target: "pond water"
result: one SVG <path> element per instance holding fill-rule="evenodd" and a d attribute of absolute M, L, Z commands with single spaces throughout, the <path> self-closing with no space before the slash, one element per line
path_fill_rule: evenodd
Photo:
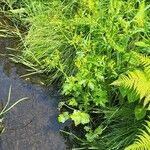
<path fill-rule="evenodd" d="M 59 113 L 57 109 L 60 97 L 58 95 L 56 88 L 52 87 L 48 88 L 39 84 L 34 83 L 28 80 L 27 81 L 21 78 L 20 77 L 21 72 L 24 72 L 25 68 L 14 64 L 10 62 L 6 55 L 0 57 L 0 100 L 6 103 L 8 92 L 10 85 L 12 85 L 12 89 L 11 100 L 12 103 L 16 101 L 17 99 L 25 97 L 29 97 L 29 100 L 23 102 L 19 104 L 8 113 L 5 117 L 5 124 L 6 130 L 0 137 L 0 150 L 67 150 L 69 149 L 64 138 L 60 135 L 59 130 L 64 127 L 60 125 L 57 121 L 57 117 Z M 9 39 L 0 39 L 0 54 L 8 54 L 6 47 L 10 47 L 13 46 L 14 41 Z M 36 80 L 38 81 L 38 77 Z"/>

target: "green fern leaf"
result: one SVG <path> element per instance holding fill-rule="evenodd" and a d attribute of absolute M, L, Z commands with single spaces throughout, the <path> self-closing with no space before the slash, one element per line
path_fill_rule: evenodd
<path fill-rule="evenodd" d="M 140 64 L 144 65 L 146 68 L 146 66 L 150 66 L 150 58 L 146 55 L 134 53 L 136 56 L 139 61 L 140 59 Z"/>
<path fill-rule="evenodd" d="M 134 54 L 139 63 L 140 66 L 141 64 L 144 68 L 144 70 L 148 77 L 150 78 L 150 57 L 146 56 L 148 55 L 139 54 L 134 52 Z"/>
<path fill-rule="evenodd" d="M 135 70 L 133 71 L 131 73 L 131 71 L 126 74 L 128 75 L 121 75 L 118 80 L 115 81 L 111 84 L 114 85 L 119 86 L 125 88 L 123 89 L 131 90 L 131 91 L 136 93 L 137 96 L 139 96 L 140 101 L 144 99 L 143 104 L 144 108 L 147 104 L 148 106 L 150 102 L 150 80 L 147 76 L 144 71 L 139 70 Z M 149 106 L 148 107 L 149 109 Z"/>
<path fill-rule="evenodd" d="M 147 125 L 145 125 L 145 127 L 146 131 L 142 130 L 140 130 L 140 134 L 138 136 L 137 134 L 137 139 L 135 139 L 135 142 L 124 149 L 127 150 L 150 150 L 150 121 L 146 121 Z"/>

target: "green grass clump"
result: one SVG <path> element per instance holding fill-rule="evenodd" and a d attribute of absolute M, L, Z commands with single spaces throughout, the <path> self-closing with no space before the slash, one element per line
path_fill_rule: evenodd
<path fill-rule="evenodd" d="M 26 35 L 22 37 L 23 49 L 20 55 L 14 58 L 16 62 L 22 63 L 30 68 L 31 74 L 36 73 L 46 73 L 49 82 L 58 81 L 62 81 L 62 92 L 67 98 L 66 102 L 60 103 L 60 108 L 65 107 L 69 108 L 70 110 L 61 114 L 58 119 L 61 123 L 69 119 L 73 120 L 76 126 L 83 124 L 85 131 L 86 143 L 92 149 L 112 149 L 119 150 L 124 148 L 131 143 L 138 128 L 141 127 L 141 123 L 145 118 L 150 109 L 149 106 L 150 98 L 148 94 L 149 82 L 149 76 L 147 72 L 149 72 L 150 36 L 150 6 L 149 1 L 143 0 L 64 0 L 42 1 L 31 1 L 27 0 L 22 4 L 20 9 L 24 9 L 24 13 L 16 14 L 20 17 L 10 15 L 19 20 L 27 27 L 27 31 Z M 15 8 L 10 12 L 14 14 Z M 124 109 L 126 107 L 130 109 Z"/>

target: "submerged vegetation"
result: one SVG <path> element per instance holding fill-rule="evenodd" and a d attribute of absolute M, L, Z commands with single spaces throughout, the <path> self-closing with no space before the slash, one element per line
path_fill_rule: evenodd
<path fill-rule="evenodd" d="M 41 73 L 47 75 L 47 83 L 59 82 L 61 87 L 61 93 L 66 97 L 64 101 L 59 104 L 60 109 L 65 107 L 67 111 L 63 112 L 59 115 L 58 120 L 63 123 L 69 119 L 73 121 L 75 126 L 79 126 L 84 135 L 85 140 L 80 145 L 80 149 L 119 150 L 123 149 L 128 150 L 148 150 L 150 146 L 150 122 L 149 118 L 150 110 L 150 23 L 150 4 L 149 0 L 83 0 L 53 0 L 49 1 L 45 0 L 4 0 L 0 3 L 1 7 L 1 13 L 11 22 L 7 26 L 1 23 L 0 28 L 0 34 L 10 36 L 18 36 L 21 41 L 19 48 L 23 50 L 18 55 L 11 58 L 17 63 L 21 63 L 29 67 L 29 75 Z M 147 120 L 145 125 L 143 126 L 145 120 Z"/>
<path fill-rule="evenodd" d="M 6 114 L 13 108 L 18 104 L 24 101 L 25 100 L 27 100 L 27 98 L 22 98 L 18 100 L 14 103 L 11 105 L 10 106 L 11 93 L 12 89 L 11 86 L 10 86 L 8 94 L 8 97 L 7 102 L 3 108 L 3 104 L 1 101 L 0 115 L 0 134 L 2 134 L 4 132 L 5 128 L 3 121 Z"/>

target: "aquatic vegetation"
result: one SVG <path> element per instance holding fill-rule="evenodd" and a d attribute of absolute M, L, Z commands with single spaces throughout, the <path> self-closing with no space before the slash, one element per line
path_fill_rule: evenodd
<path fill-rule="evenodd" d="M 13 108 L 20 103 L 28 99 L 27 97 L 23 98 L 22 98 L 18 100 L 10 106 L 8 105 L 10 104 L 11 92 L 12 89 L 10 85 L 8 96 L 7 102 L 4 107 L 1 107 L 0 114 L 0 135 L 3 131 L 4 133 L 5 127 L 3 123 L 4 116 Z"/>
<path fill-rule="evenodd" d="M 15 1 L 9 7 L 6 11 L 19 31 L 21 26 L 25 26 L 26 30 L 25 34 L 17 32 L 22 42 L 22 49 L 21 54 L 12 58 L 16 63 L 21 63 L 29 67 L 30 74 L 38 74 L 42 73 L 47 75 L 47 83 L 57 82 L 61 83 L 61 93 L 66 96 L 66 100 L 59 104 L 59 108 L 67 107 L 66 111 L 59 115 L 58 120 L 63 123 L 69 119 L 73 121 L 75 126 L 80 126 L 85 136 L 86 142 L 81 144 L 84 149 L 95 149 L 108 150 L 113 149 L 118 150 L 123 149 L 131 144 L 138 132 L 138 129 L 143 127 L 142 123 L 148 116 L 150 109 L 150 98 L 149 94 L 150 80 L 149 74 L 150 70 L 150 60 L 149 56 L 150 52 L 150 5 L 149 1 L 143 0 L 79 0 L 76 1 L 72 0 L 51 0 L 53 1 L 40 0 L 36 1 L 27 0 L 19 2 Z M 145 133 L 147 141 L 150 141 L 149 136 Z M 143 133 L 147 131 L 143 129 Z"/>

